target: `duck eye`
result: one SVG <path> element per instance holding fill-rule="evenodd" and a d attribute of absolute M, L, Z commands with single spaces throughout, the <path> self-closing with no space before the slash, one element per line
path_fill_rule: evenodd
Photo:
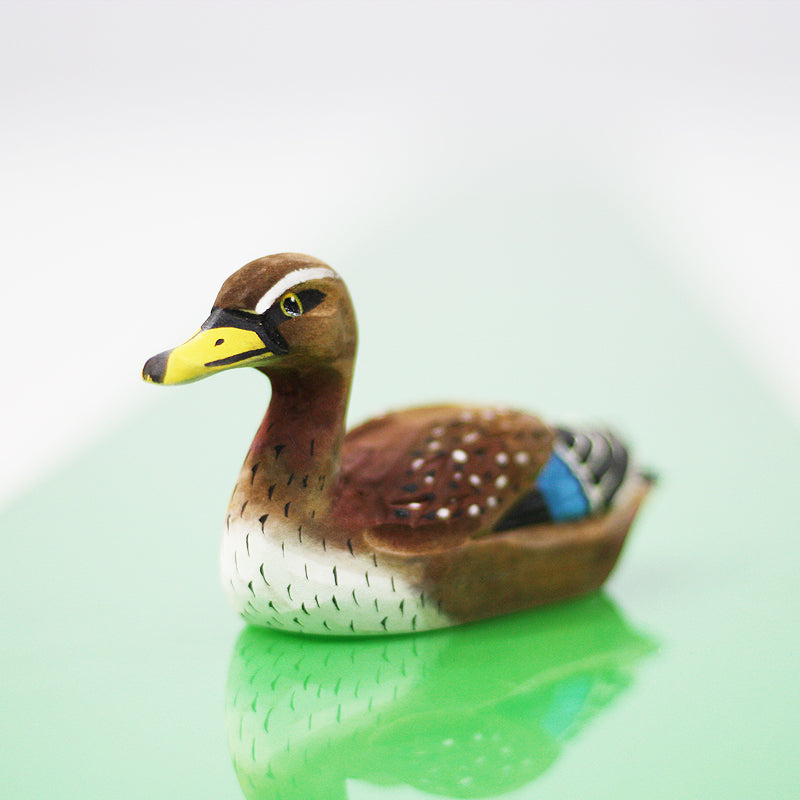
<path fill-rule="evenodd" d="M 295 317 L 300 316 L 303 312 L 302 304 L 296 294 L 292 293 L 288 293 L 280 300 L 280 307 L 286 317 Z"/>

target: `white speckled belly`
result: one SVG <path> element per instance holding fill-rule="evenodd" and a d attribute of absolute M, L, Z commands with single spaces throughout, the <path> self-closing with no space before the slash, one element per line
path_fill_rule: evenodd
<path fill-rule="evenodd" d="M 356 555 L 321 545 L 307 537 L 300 543 L 295 530 L 267 527 L 264 533 L 258 520 L 237 518 L 231 520 L 223 535 L 221 550 L 221 574 L 223 585 L 237 611 L 250 623 L 306 633 L 352 635 L 403 633 L 442 627 L 453 623 L 420 589 L 411 585 L 387 566 L 382 566 L 378 555 Z"/>

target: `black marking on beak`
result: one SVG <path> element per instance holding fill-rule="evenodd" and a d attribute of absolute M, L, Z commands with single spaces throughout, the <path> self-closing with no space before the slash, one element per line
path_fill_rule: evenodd
<path fill-rule="evenodd" d="M 271 352 L 268 348 L 259 348 L 232 355 L 228 357 L 208 362 L 205 362 L 204 367 L 210 367 L 227 366 L 249 358 Z"/>
<path fill-rule="evenodd" d="M 256 333 L 265 345 L 265 350 L 255 350 L 235 356 L 233 361 L 226 359 L 210 362 L 206 366 L 224 365 L 267 352 L 282 355 L 289 352 L 289 347 L 285 339 L 278 330 L 275 322 L 269 312 L 260 315 L 236 309 L 224 309 L 214 306 L 208 318 L 201 327 L 202 330 L 217 328 L 232 327 L 252 331 Z"/>
<path fill-rule="evenodd" d="M 167 362 L 169 355 L 171 351 L 165 351 L 148 359 L 143 368 L 142 375 L 144 379 L 156 383 L 163 383 L 164 376 L 166 372 Z"/>

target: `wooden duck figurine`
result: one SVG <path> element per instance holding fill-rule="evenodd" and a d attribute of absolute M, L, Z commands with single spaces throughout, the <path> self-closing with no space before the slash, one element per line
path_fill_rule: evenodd
<path fill-rule="evenodd" d="M 249 623 L 306 633 L 360 635 L 422 631 L 490 617 L 585 593 L 601 586 L 614 566 L 633 519 L 651 481 L 632 466 L 625 448 L 610 432 L 552 429 L 534 416 L 515 410 L 447 405 L 413 408 L 372 419 L 345 434 L 345 418 L 356 350 L 356 320 L 347 288 L 339 275 L 321 260 L 289 252 L 252 261 L 225 280 L 207 320 L 185 344 L 150 358 L 143 368 L 144 380 L 166 384 L 186 383 L 232 367 L 253 366 L 267 375 L 273 385 L 270 404 L 242 467 L 230 503 L 221 546 L 222 581 L 235 607 Z"/>

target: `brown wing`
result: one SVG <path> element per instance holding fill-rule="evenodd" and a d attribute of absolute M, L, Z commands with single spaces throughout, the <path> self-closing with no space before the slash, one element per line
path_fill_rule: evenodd
<path fill-rule="evenodd" d="M 337 517 L 347 520 L 347 527 L 361 527 L 373 545 L 399 552 L 410 553 L 450 547 L 469 538 L 490 532 L 495 523 L 529 488 L 549 456 L 552 445 L 552 431 L 537 418 L 517 411 L 455 406 L 436 406 L 404 410 L 372 420 L 352 430 L 345 438 L 335 506 Z"/>

